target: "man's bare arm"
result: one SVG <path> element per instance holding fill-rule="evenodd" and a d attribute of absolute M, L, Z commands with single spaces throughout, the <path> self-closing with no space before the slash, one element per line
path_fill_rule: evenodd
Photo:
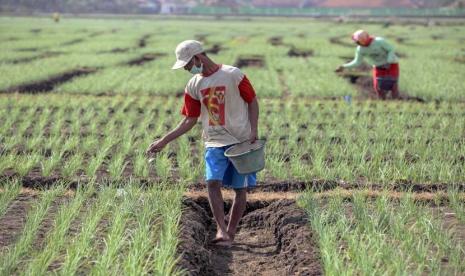
<path fill-rule="evenodd" d="M 162 150 L 166 145 L 180 136 L 184 134 L 193 128 L 197 122 L 198 118 L 196 117 L 185 117 L 178 125 L 178 126 L 166 134 L 166 135 L 159 139 L 155 141 L 149 146 L 147 150 L 147 154 L 154 153 Z"/>
<path fill-rule="evenodd" d="M 258 138 L 258 127 L 259 107 L 257 99 L 256 97 L 255 97 L 252 102 L 251 101 L 248 105 L 248 113 L 249 119 L 251 126 L 251 134 L 250 141 L 253 142 Z"/>

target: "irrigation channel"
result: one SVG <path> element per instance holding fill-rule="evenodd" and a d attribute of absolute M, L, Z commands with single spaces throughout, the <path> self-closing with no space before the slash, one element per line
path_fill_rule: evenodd
<path fill-rule="evenodd" d="M 179 264 L 193 275 L 316 275 L 322 274 L 318 249 L 313 239 L 305 211 L 298 207 L 294 199 L 276 198 L 268 198 L 266 194 L 261 197 L 256 197 L 248 202 L 244 216 L 241 221 L 233 246 L 229 249 L 209 243 L 216 233 L 215 223 L 212 222 L 212 216 L 207 197 L 201 193 L 184 198 L 184 211 L 181 226 L 181 243 L 179 251 L 182 258 Z M 225 211 L 229 211 L 232 204 L 231 200 L 226 200 Z"/>

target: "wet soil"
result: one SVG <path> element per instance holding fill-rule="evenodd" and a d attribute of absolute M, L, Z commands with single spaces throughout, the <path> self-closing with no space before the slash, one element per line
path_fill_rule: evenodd
<path fill-rule="evenodd" d="M 37 231 L 36 236 L 33 242 L 34 249 L 39 250 L 43 249 L 45 246 L 45 242 L 46 238 L 53 229 L 55 225 L 54 221 L 58 212 L 60 208 L 69 203 L 71 199 L 70 197 L 60 196 L 53 201 L 46 214 Z"/>
<path fill-rule="evenodd" d="M 226 49 L 224 48 L 223 48 L 221 44 L 214 44 L 209 48 L 204 51 L 208 54 L 217 54 L 221 51 Z"/>
<path fill-rule="evenodd" d="M 52 187 L 64 181 L 64 178 L 57 174 L 53 174 L 49 176 L 42 176 L 42 175 L 40 170 L 31 170 L 26 176 L 20 177 L 10 170 L 6 170 L 0 177 L 0 181 L 10 179 L 18 179 L 21 181 L 22 187 L 34 189 L 44 189 Z M 70 181 L 70 188 L 74 189 L 77 188 L 77 181 Z"/>
<path fill-rule="evenodd" d="M 400 37 L 396 37 L 395 40 L 398 43 L 403 45 L 412 46 L 416 46 L 416 44 L 411 42 L 410 42 L 409 38 Z"/>
<path fill-rule="evenodd" d="M 64 54 L 61 52 L 45 52 L 36 56 L 21 58 L 5 61 L 8 63 L 17 64 L 26 63 L 40 59 L 42 59 L 59 56 L 59 55 Z"/>
<path fill-rule="evenodd" d="M 291 47 L 287 54 L 290 57 L 305 57 L 303 58 L 309 57 L 314 55 L 314 54 L 313 50 L 309 49 L 300 49 L 293 47 Z"/>
<path fill-rule="evenodd" d="M 437 34 L 435 35 L 431 35 L 431 38 L 434 40 L 442 40 L 446 37 L 445 36 L 441 34 Z"/>
<path fill-rule="evenodd" d="M 71 80 L 76 77 L 83 76 L 97 72 L 99 70 L 96 68 L 84 67 L 80 68 L 53 76 L 47 79 L 12 87 L 6 90 L 7 93 L 12 93 L 16 92 L 21 93 L 34 93 L 49 92 L 53 90 L 57 85 L 64 83 Z"/>
<path fill-rule="evenodd" d="M 165 54 L 159 53 L 147 53 L 149 54 L 145 54 L 140 57 L 134 59 L 127 62 L 127 65 L 132 66 L 140 66 L 144 64 L 145 63 L 155 60 L 155 59 L 160 57 L 165 56 Z"/>
<path fill-rule="evenodd" d="M 265 65 L 265 61 L 264 56 L 260 55 L 253 55 L 249 56 L 245 56 L 239 57 L 235 63 L 234 62 L 234 66 L 239 68 L 250 67 L 254 67 L 263 68 Z"/>
<path fill-rule="evenodd" d="M 34 52 L 39 50 L 39 48 L 31 47 L 27 47 L 29 48 L 19 48 L 15 49 L 15 51 L 22 52 Z"/>
<path fill-rule="evenodd" d="M 151 34 L 147 34 L 145 35 L 139 39 L 138 43 L 138 47 L 141 48 L 142 48 L 146 47 L 147 41 L 152 35 Z"/>
<path fill-rule="evenodd" d="M 307 181 L 275 181 L 259 182 L 257 186 L 253 189 L 249 190 L 249 194 L 268 192 L 300 192 L 308 190 L 321 191 L 329 191 L 341 188 L 353 190 L 360 189 L 367 189 L 379 191 L 388 190 L 399 192 L 430 192 L 432 193 L 441 191 L 446 192 L 452 186 L 456 187 L 459 191 L 465 192 L 465 183 L 439 183 L 433 184 L 413 183 L 407 180 L 398 180 L 390 184 L 376 184 L 378 183 L 369 184 L 361 182 L 355 182 L 351 183 L 343 181 L 317 179 Z M 204 183 L 194 183 L 189 186 L 190 191 L 203 191 L 207 189 Z"/>
<path fill-rule="evenodd" d="M 181 242 L 177 250 L 181 257 L 179 266 L 188 271 L 189 275 L 322 275 L 319 253 L 311 232 L 305 212 L 297 206 L 294 200 L 278 200 L 271 202 L 257 201 L 248 203 L 246 212 L 240 224 L 233 246 L 229 248 L 212 245 L 209 241 L 214 237 L 215 233 L 207 198 L 201 197 L 197 198 L 185 198 L 184 203 L 184 211 L 181 221 Z M 225 208 L 226 212 L 230 207 L 231 203 L 227 202 Z"/>
<path fill-rule="evenodd" d="M 36 197 L 35 195 L 27 194 L 20 194 L 16 199 L 11 202 L 6 212 L 0 219 L 0 253 L 4 249 L 11 244 L 13 244 L 22 232 L 27 218 L 27 214 L 33 202 L 35 201 Z"/>
<path fill-rule="evenodd" d="M 106 31 L 97 31 L 95 32 L 94 32 L 90 34 L 89 35 L 90 38 L 92 38 L 103 35 L 107 33 Z"/>
<path fill-rule="evenodd" d="M 85 40 L 82 38 L 78 38 L 80 39 L 76 39 L 65 42 L 59 45 L 62 46 L 68 46 L 77 44 L 82 42 Z"/>
<path fill-rule="evenodd" d="M 342 39 L 345 39 L 345 36 L 341 36 L 337 37 L 332 37 L 329 39 L 330 43 L 338 45 L 345 47 L 348 47 L 353 48 L 357 45 L 347 42 L 346 42 Z"/>
<path fill-rule="evenodd" d="M 102 51 L 96 52 L 99 54 L 117 53 L 124 53 L 129 52 L 130 48 L 113 48 L 113 49 L 106 51 Z"/>
<path fill-rule="evenodd" d="M 280 46 L 284 45 L 283 41 L 283 37 L 279 36 L 274 36 L 276 37 L 271 37 L 268 39 L 268 43 L 274 46 Z"/>

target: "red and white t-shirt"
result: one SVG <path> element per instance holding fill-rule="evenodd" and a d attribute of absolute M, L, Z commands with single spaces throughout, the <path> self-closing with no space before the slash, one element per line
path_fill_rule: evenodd
<path fill-rule="evenodd" d="M 255 91 L 246 76 L 236 67 L 225 65 L 220 65 L 217 71 L 208 76 L 198 74 L 192 77 L 186 86 L 184 98 L 184 105 L 181 112 L 184 116 L 191 117 L 200 117 L 203 128 L 203 135 L 206 147 L 221 147 L 245 141 L 250 138 L 251 128 L 248 116 L 248 103 L 251 103 L 255 97 Z"/>

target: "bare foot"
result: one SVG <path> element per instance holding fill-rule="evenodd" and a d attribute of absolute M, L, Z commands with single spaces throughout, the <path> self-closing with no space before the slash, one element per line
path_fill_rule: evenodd
<path fill-rule="evenodd" d="M 211 242 L 216 244 L 216 243 L 220 242 L 229 241 L 231 240 L 230 236 L 226 233 L 220 230 L 219 230 L 216 235 L 215 237 Z"/>

